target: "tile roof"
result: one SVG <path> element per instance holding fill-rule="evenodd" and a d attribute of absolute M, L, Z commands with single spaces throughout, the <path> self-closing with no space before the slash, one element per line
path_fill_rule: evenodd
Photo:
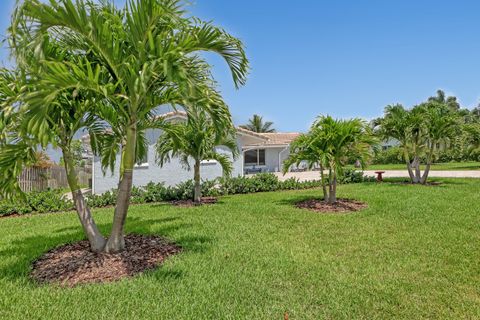
<path fill-rule="evenodd" d="M 277 132 L 275 133 L 262 133 L 262 135 L 268 138 L 268 140 L 267 144 L 289 144 L 294 140 L 300 135 L 300 133 L 294 132 L 285 133 L 281 132 Z"/>
<path fill-rule="evenodd" d="M 300 133 L 294 132 L 282 133 L 284 132 L 266 133 L 258 133 L 238 126 L 236 127 L 237 133 L 248 135 L 261 139 L 262 141 L 258 143 L 250 144 L 246 145 L 247 147 L 258 146 L 283 146 L 288 145 L 295 139 L 300 135 Z M 158 117 L 167 118 L 184 118 L 186 119 L 188 115 L 185 111 L 177 111 L 179 110 L 165 113 L 158 115 Z M 85 145 L 89 143 L 89 135 L 87 134 L 81 137 Z"/>

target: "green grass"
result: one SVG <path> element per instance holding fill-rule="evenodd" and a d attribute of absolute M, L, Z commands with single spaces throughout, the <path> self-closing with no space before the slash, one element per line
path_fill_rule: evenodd
<path fill-rule="evenodd" d="M 439 163 L 431 165 L 431 170 L 441 171 L 458 170 L 480 170 L 480 162 L 453 162 L 449 163 Z M 406 164 L 378 164 L 376 165 L 369 165 L 365 170 L 406 170 Z M 424 168 L 424 166 L 421 166 L 422 171 Z"/>
<path fill-rule="evenodd" d="M 284 312 L 288 311 L 291 319 L 448 319 L 480 318 L 480 210 L 480 184 L 477 179 L 444 180 L 444 185 L 432 187 L 392 184 L 362 184 L 341 186 L 339 192 L 341 197 L 350 197 L 367 202 L 369 207 L 361 212 L 350 214 L 318 214 L 291 207 L 295 201 L 319 195 L 320 190 L 313 190 L 241 195 L 222 198 L 218 205 L 198 208 L 180 208 L 167 205 L 144 205 L 132 207 L 127 222 L 127 232 L 165 235 L 186 248 L 183 253 L 170 259 L 159 269 L 132 279 L 104 285 L 85 285 L 70 289 L 35 285 L 28 278 L 31 262 L 44 252 L 56 246 L 83 238 L 76 216 L 71 213 L 0 219 L 0 319 L 283 319 Z M 102 229 L 108 230 L 113 209 L 96 210 L 95 214 Z"/>

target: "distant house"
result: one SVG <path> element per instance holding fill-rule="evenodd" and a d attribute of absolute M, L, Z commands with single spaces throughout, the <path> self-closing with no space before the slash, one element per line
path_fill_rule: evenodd
<path fill-rule="evenodd" d="M 245 174 L 263 172 L 277 172 L 282 170 L 282 163 L 289 155 L 290 144 L 300 133 L 258 133 L 237 127 L 237 144 L 239 152 L 239 158 L 232 160 L 234 169 L 231 176 L 241 176 Z M 146 136 L 149 144 L 147 157 L 135 166 L 133 184 L 137 186 L 143 186 L 150 182 L 161 182 L 171 186 L 193 178 L 193 172 L 185 169 L 178 159 L 174 158 L 168 163 L 161 167 L 155 162 L 155 145 L 162 132 L 158 129 L 147 130 Z M 93 157 L 92 192 L 96 194 L 100 194 L 117 187 L 119 179 L 119 154 L 113 174 L 108 170 L 105 175 L 101 169 L 100 157 Z M 203 179 L 212 179 L 222 176 L 222 169 L 216 161 L 209 160 L 202 162 L 201 174 Z M 177 111 L 161 115 L 172 121 L 186 121 L 187 117 L 185 112 Z M 231 152 L 226 148 L 218 147 L 217 152 L 225 153 L 232 157 Z M 83 137 L 84 143 L 88 143 L 88 137 Z"/>

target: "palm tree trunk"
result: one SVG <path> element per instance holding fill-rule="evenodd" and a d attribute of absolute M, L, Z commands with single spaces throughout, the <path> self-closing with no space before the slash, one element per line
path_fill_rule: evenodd
<path fill-rule="evenodd" d="M 125 248 L 125 244 L 123 230 L 129 206 L 133 179 L 133 169 L 135 162 L 136 130 L 136 124 L 131 124 L 127 129 L 127 134 L 125 146 L 125 150 L 122 150 L 122 160 L 123 170 L 121 170 L 121 178 L 119 182 L 118 192 L 111 233 L 106 245 L 105 250 L 108 253 L 117 253 L 123 251 Z"/>
<path fill-rule="evenodd" d="M 335 197 L 333 185 L 334 184 L 334 180 L 333 173 L 331 168 L 329 168 L 329 182 L 328 180 L 329 188 L 329 195 L 327 201 L 327 203 L 331 204 L 335 202 L 331 200 Z"/>
<path fill-rule="evenodd" d="M 406 162 L 408 173 L 412 184 L 413 182 L 414 184 L 415 178 L 415 177 L 410 161 L 408 161 Z"/>
<path fill-rule="evenodd" d="M 194 181 L 195 185 L 194 190 L 194 200 L 195 204 L 201 204 L 201 199 L 202 195 L 201 190 L 201 185 L 200 166 L 200 160 L 195 160 L 194 171 Z"/>
<path fill-rule="evenodd" d="M 429 151 L 430 151 L 427 157 L 427 161 L 425 170 L 424 171 L 423 175 L 420 182 L 422 184 L 426 184 L 431 166 L 433 157 L 434 149 L 435 146 L 432 142 L 432 144 Z"/>
<path fill-rule="evenodd" d="M 333 179 L 331 183 L 331 189 L 329 197 L 329 203 L 332 204 L 336 203 L 337 201 L 336 193 L 337 181 L 337 175 L 335 170 L 334 169 L 333 175 Z"/>
<path fill-rule="evenodd" d="M 421 179 L 420 164 L 420 160 L 417 155 L 414 157 L 413 166 L 415 170 L 415 176 L 414 183 L 420 183 Z"/>
<path fill-rule="evenodd" d="M 77 213 L 77 214 L 90 244 L 91 250 L 95 252 L 101 252 L 104 248 L 106 244 L 106 240 L 105 239 L 99 230 L 94 220 L 78 183 L 78 178 L 75 169 L 72 156 L 68 147 L 63 146 L 62 151 L 64 160 L 64 164 L 67 176 L 67 180 L 72 193 L 72 196 Z"/>
<path fill-rule="evenodd" d="M 431 163 L 427 163 L 422 177 L 420 183 L 422 184 L 426 184 L 428 177 L 431 165 Z"/>
<path fill-rule="evenodd" d="M 324 201 L 327 201 L 328 197 L 328 194 L 325 182 L 324 172 L 324 168 L 322 164 L 320 164 L 321 183 L 322 184 L 323 196 Z"/>

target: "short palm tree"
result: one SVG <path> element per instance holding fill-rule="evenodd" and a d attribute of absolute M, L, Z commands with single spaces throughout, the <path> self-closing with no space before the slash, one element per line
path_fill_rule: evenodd
<path fill-rule="evenodd" d="M 268 121 L 266 122 L 263 121 L 263 117 L 259 115 L 255 114 L 254 114 L 247 124 L 243 125 L 239 127 L 255 132 L 260 133 L 272 133 L 276 131 L 272 126 L 273 126 L 273 122 Z"/>
<path fill-rule="evenodd" d="M 186 123 L 180 123 L 164 126 L 164 131 L 161 135 L 156 145 L 157 161 L 162 166 L 173 157 L 178 157 L 183 165 L 189 170 L 191 169 L 191 162 L 193 162 L 194 176 L 194 202 L 200 205 L 202 196 L 201 189 L 201 162 L 205 160 L 214 160 L 218 162 L 222 168 L 223 174 L 227 176 L 231 174 L 232 170 L 232 161 L 238 154 L 238 148 L 236 143 L 235 132 L 233 125 L 229 127 L 219 127 L 203 110 L 194 108 L 190 114 Z M 230 151 L 233 157 L 225 153 L 219 153 L 216 149 L 220 147 L 225 147 Z"/>
<path fill-rule="evenodd" d="M 284 162 L 284 173 L 293 165 L 297 165 L 301 162 L 307 162 L 309 167 L 319 165 L 324 199 L 327 203 L 332 204 L 337 201 L 336 190 L 338 177 L 342 175 L 349 158 L 354 157 L 360 160 L 363 167 L 372 154 L 377 141 L 373 135 L 370 128 L 366 122 L 359 119 L 342 120 L 334 119 L 330 116 L 320 116 L 315 122 L 308 133 L 297 138 L 292 144 L 290 155 Z M 324 177 L 324 170 L 328 170 L 328 177 Z"/>
<path fill-rule="evenodd" d="M 400 105 L 393 105 L 385 107 L 385 113 L 384 117 L 378 120 L 376 124 L 378 133 L 382 139 L 394 139 L 398 141 L 404 158 L 411 182 L 425 184 L 428 178 L 430 167 L 435 158 L 436 153 L 440 148 L 445 149 L 449 147 L 449 141 L 458 126 L 458 118 L 454 111 L 444 103 L 437 102 L 436 100 L 431 100 L 409 110 Z M 424 157 L 426 160 L 426 170 L 421 174 L 420 165 Z"/>
<path fill-rule="evenodd" d="M 412 183 L 416 183 L 420 181 L 420 157 L 425 147 L 424 142 L 424 132 L 422 129 L 422 118 L 418 115 L 406 109 L 401 104 L 396 104 L 394 105 L 390 105 L 385 108 L 384 117 L 377 120 L 376 125 L 377 134 L 384 140 L 391 139 L 389 138 L 395 139 L 399 143 L 406 165 Z"/>
<path fill-rule="evenodd" d="M 456 113 L 446 104 L 431 101 L 416 107 L 419 108 L 424 120 L 425 140 L 426 149 L 425 152 L 426 160 L 425 164 L 426 166 L 423 175 L 421 176 L 420 183 L 425 184 L 427 181 L 431 165 L 436 158 L 437 151 L 448 148 L 451 141 L 457 133 L 460 128 L 460 119 Z"/>
<path fill-rule="evenodd" d="M 248 69 L 248 62 L 241 42 L 221 29 L 186 14 L 180 0 L 128 0 L 124 9 L 118 9 L 111 2 L 103 1 L 97 3 L 81 0 L 68 0 L 52 1 L 47 4 L 34 0 L 25 0 L 18 6 L 12 28 L 13 40 L 19 34 L 30 34 L 34 41 L 18 43 L 11 41 L 18 52 L 22 52 L 24 47 L 34 48 L 41 55 L 41 50 L 47 40 L 64 47 L 70 52 L 83 54 L 82 60 L 75 63 L 67 61 L 42 61 L 43 71 L 38 80 L 36 94 L 28 101 L 29 105 L 46 105 L 65 93 L 87 92 L 101 102 L 93 111 L 95 117 L 110 129 L 113 135 L 103 135 L 116 143 L 115 150 L 120 153 L 120 180 L 111 233 L 104 248 L 106 252 L 115 253 L 123 250 L 125 246 L 123 231 L 130 200 L 134 165 L 147 149 L 145 139 L 141 138 L 150 126 L 160 126 L 154 120 L 155 108 L 163 104 L 189 105 L 192 100 L 207 100 L 201 105 L 216 120 L 225 109 L 216 109 L 217 103 L 207 103 L 221 98 L 205 80 L 210 78 L 209 66 L 197 52 L 208 51 L 219 54 L 228 64 L 237 88 L 245 83 Z M 118 158 L 111 156 L 111 151 L 103 163 L 111 165 Z M 103 138 L 101 128 L 93 137 L 94 144 Z M 99 147 L 97 151 L 106 149 Z"/>

